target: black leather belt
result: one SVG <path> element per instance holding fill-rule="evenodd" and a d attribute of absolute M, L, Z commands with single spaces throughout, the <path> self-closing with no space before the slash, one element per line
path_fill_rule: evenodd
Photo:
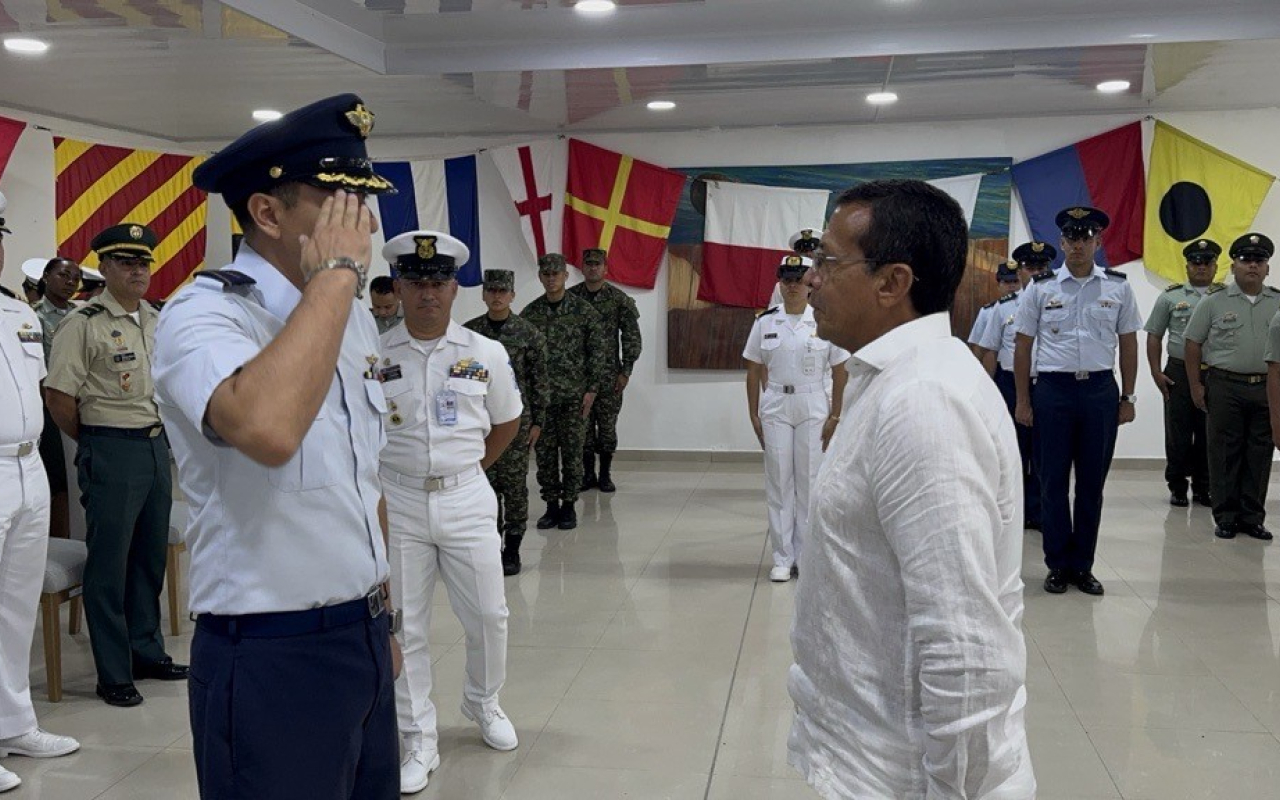
<path fill-rule="evenodd" d="M 1037 377 L 1042 378 L 1052 377 L 1055 378 L 1071 378 L 1077 381 L 1084 381 L 1113 375 L 1112 370 L 1104 370 L 1100 371 L 1077 371 L 1073 372 L 1059 371 L 1039 372 Z"/>
<path fill-rule="evenodd" d="M 330 606 L 297 611 L 236 615 L 201 614 L 196 619 L 197 626 L 205 631 L 225 636 L 248 638 L 278 638 L 311 634 L 342 627 L 381 616 L 388 611 L 381 589 L 377 588 L 362 598 Z"/>
<path fill-rule="evenodd" d="M 125 428 L 90 425 L 82 425 L 78 428 L 81 434 L 97 435 L 118 438 L 141 439 L 152 439 L 160 435 L 165 430 L 161 424 L 140 428 Z"/>
<path fill-rule="evenodd" d="M 1208 371 L 1210 374 L 1230 381 L 1250 385 L 1257 385 L 1265 382 L 1267 377 L 1266 373 L 1254 374 L 1238 373 L 1214 367 L 1210 367 Z"/>

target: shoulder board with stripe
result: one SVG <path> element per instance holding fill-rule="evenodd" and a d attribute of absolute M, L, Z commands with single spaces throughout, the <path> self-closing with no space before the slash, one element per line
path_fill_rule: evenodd
<path fill-rule="evenodd" d="M 776 313 L 780 308 L 780 306 L 775 306 L 763 311 L 756 315 L 757 320 L 758 319 L 765 316 Z"/>
<path fill-rule="evenodd" d="M 1013 293 L 1000 298 L 996 303 L 1005 303 L 1015 301 L 1019 298 L 1017 293 Z"/>
<path fill-rule="evenodd" d="M 1127 275 L 1121 272 L 1111 269 L 1104 269 L 1104 274 L 1111 277 L 1117 278 L 1121 280 L 1127 280 Z"/>
<path fill-rule="evenodd" d="M 1206 291 L 1206 295 L 1213 294 L 1221 291 L 1227 287 L 1223 284 L 1214 284 Z"/>
<path fill-rule="evenodd" d="M 1000 301 L 996 300 L 982 306 L 981 308 L 985 310 L 993 308 Z"/>
<path fill-rule="evenodd" d="M 147 300 L 148 305 L 154 310 L 158 312 L 162 310 L 164 303 L 163 301 L 157 301 Z"/>
<path fill-rule="evenodd" d="M 1170 291 L 1179 290 L 1183 288 L 1183 283 L 1176 283 L 1168 286 L 1164 291 L 1168 292 Z"/>
<path fill-rule="evenodd" d="M 77 310 L 77 313 L 90 318 L 106 310 L 105 307 L 99 304 L 91 304 L 83 307 Z"/>
<path fill-rule="evenodd" d="M 1040 273 L 1034 276 L 1032 281 L 1038 282 L 1042 282 L 1050 279 L 1054 276 L 1054 272 L 1052 270 L 1048 270 Z"/>
<path fill-rule="evenodd" d="M 202 270 L 196 274 L 196 278 L 203 278 L 221 283 L 226 291 L 234 288 L 254 285 L 257 281 L 246 274 L 232 270 L 220 269 L 218 270 Z"/>

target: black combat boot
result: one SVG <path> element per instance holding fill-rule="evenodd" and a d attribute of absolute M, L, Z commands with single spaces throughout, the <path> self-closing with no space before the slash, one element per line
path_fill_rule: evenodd
<path fill-rule="evenodd" d="M 544 530 L 554 528 L 560 522 L 561 514 L 560 505 L 558 501 L 552 500 L 547 502 L 547 509 L 545 514 L 537 520 L 536 525 L 537 529 Z"/>
<path fill-rule="evenodd" d="M 513 576 L 519 574 L 522 566 L 519 553 L 519 549 L 523 536 L 523 531 L 506 533 L 501 558 L 504 576 Z"/>
<path fill-rule="evenodd" d="M 576 513 L 575 504 L 566 500 L 561 506 L 558 527 L 561 530 L 570 530 L 577 527 L 578 521 Z"/>
<path fill-rule="evenodd" d="M 613 453 L 602 453 L 600 456 L 600 467 L 598 487 L 601 492 L 612 493 L 616 491 L 616 487 L 611 478 L 611 466 L 613 458 Z"/>
<path fill-rule="evenodd" d="M 583 453 L 583 480 L 581 486 L 580 491 L 585 491 L 596 488 L 600 485 L 597 478 L 595 464 L 595 453 L 588 451 Z"/>

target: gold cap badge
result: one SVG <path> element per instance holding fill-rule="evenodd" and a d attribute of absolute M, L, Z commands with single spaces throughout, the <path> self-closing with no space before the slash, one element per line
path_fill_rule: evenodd
<path fill-rule="evenodd" d="M 362 138 L 367 138 L 374 126 L 374 114 L 366 109 L 360 102 L 353 109 L 345 113 L 346 120 L 355 128 Z"/>
<path fill-rule="evenodd" d="M 800 256 L 787 256 L 785 262 L 785 266 L 799 266 L 803 263 Z"/>
<path fill-rule="evenodd" d="M 143 231 L 142 226 L 134 225 L 129 228 L 129 234 L 132 239 L 139 240 L 143 238 Z"/>
<path fill-rule="evenodd" d="M 1251 235 L 1249 240 L 1251 244 L 1259 244 L 1260 240 L 1259 236 L 1255 235 Z"/>
<path fill-rule="evenodd" d="M 1088 216 L 1089 212 L 1083 208 L 1074 208 L 1067 211 L 1068 215 L 1078 220 Z"/>
<path fill-rule="evenodd" d="M 279 179 L 283 175 L 283 171 L 282 167 L 278 166 L 274 166 L 269 169 L 269 176 L 273 179 Z"/>
<path fill-rule="evenodd" d="M 1031 246 L 1032 251 L 1038 253 L 1043 252 L 1045 248 L 1045 244 L 1041 242 L 1033 242 Z"/>
<path fill-rule="evenodd" d="M 437 253 L 436 245 L 437 237 L 433 236 L 414 237 L 417 244 L 416 254 L 418 258 L 426 260 L 434 258 Z"/>

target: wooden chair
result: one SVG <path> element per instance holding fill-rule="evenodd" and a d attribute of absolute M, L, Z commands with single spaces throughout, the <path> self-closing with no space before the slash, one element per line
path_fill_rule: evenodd
<path fill-rule="evenodd" d="M 189 508 L 184 500 L 178 500 L 173 503 L 170 522 L 167 551 L 166 582 L 171 636 L 180 635 L 179 598 L 180 574 L 180 554 L 186 550 L 185 535 L 189 514 Z"/>
<path fill-rule="evenodd" d="M 72 635 L 79 634 L 82 603 L 82 583 L 87 551 L 84 541 L 54 538 L 49 540 L 42 593 L 40 599 L 42 618 L 48 698 L 50 702 L 59 702 L 63 698 L 60 626 L 60 605 L 70 600 L 69 630 Z"/>

